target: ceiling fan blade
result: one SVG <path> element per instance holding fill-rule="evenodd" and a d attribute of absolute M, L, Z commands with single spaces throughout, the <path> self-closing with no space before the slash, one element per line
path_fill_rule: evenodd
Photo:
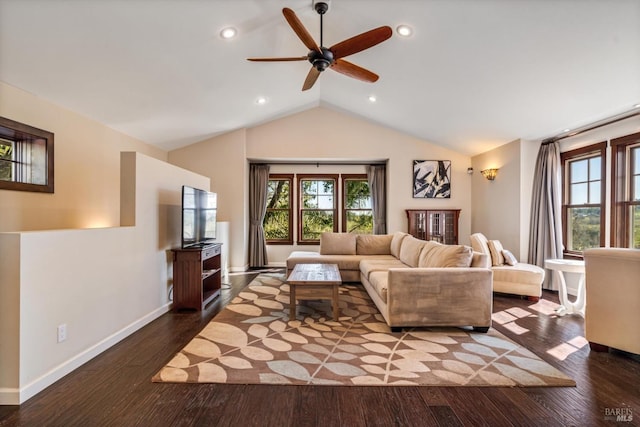
<path fill-rule="evenodd" d="M 388 26 L 382 26 L 360 34 L 343 41 L 334 45 L 329 49 L 333 54 L 335 59 L 342 58 L 372 47 L 386 40 L 392 36 L 392 29 Z"/>
<path fill-rule="evenodd" d="M 316 69 L 316 68 L 312 66 L 304 82 L 302 90 L 305 91 L 312 88 L 318 78 L 321 72 Z"/>
<path fill-rule="evenodd" d="M 370 71 L 359 66 L 344 60 L 338 59 L 331 65 L 331 69 L 340 73 L 359 80 L 373 83 L 379 79 L 378 75 Z"/>
<path fill-rule="evenodd" d="M 286 57 L 264 58 L 247 58 L 248 61 L 261 62 L 267 62 L 288 61 L 294 61 L 307 60 L 308 58 L 307 56 L 304 56 L 300 57 Z"/>
<path fill-rule="evenodd" d="M 320 49 L 316 42 L 306 29 L 298 18 L 293 10 L 288 8 L 283 8 L 283 14 L 285 18 L 293 30 L 298 36 L 304 44 L 308 49 L 320 52 Z"/>

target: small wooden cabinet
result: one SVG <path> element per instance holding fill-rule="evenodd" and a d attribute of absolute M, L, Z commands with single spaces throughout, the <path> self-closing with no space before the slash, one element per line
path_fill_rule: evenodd
<path fill-rule="evenodd" d="M 174 310 L 184 309 L 203 310 L 205 306 L 220 294 L 221 284 L 221 244 L 212 244 L 207 246 L 181 249 L 172 249 L 173 255 L 173 306 Z"/>
<path fill-rule="evenodd" d="M 419 239 L 436 241 L 445 244 L 458 244 L 458 222 L 460 209 L 440 210 L 418 210 L 408 209 L 406 211 L 408 219 L 408 233 Z"/>

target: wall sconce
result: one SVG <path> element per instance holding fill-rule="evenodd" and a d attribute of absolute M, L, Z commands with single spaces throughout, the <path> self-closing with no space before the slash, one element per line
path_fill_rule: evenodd
<path fill-rule="evenodd" d="M 473 175 L 474 169 L 472 167 L 468 167 L 467 170 L 467 174 L 471 175 L 472 173 Z"/>
<path fill-rule="evenodd" d="M 488 180 L 493 181 L 496 177 L 498 169 L 496 168 L 492 168 L 490 169 L 486 169 L 481 171 L 481 174 Z"/>

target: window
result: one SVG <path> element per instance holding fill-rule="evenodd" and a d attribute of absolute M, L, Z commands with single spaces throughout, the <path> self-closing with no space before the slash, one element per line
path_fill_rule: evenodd
<path fill-rule="evenodd" d="M 587 248 L 604 246 L 604 225 L 605 217 L 604 206 L 605 184 L 604 180 L 605 170 L 605 156 L 606 144 L 605 142 L 575 150 L 562 153 L 563 179 L 563 236 L 565 251 L 565 255 L 572 255 L 581 256 L 582 251 Z"/>
<path fill-rule="evenodd" d="M 323 232 L 338 230 L 336 203 L 336 184 L 338 179 L 338 175 L 299 175 L 299 206 L 298 233 L 298 243 L 302 244 L 306 243 L 317 244 Z"/>
<path fill-rule="evenodd" d="M 342 231 L 363 234 L 373 234 L 373 220 L 372 201 L 369 187 L 366 175 L 342 175 L 343 192 L 343 212 Z"/>
<path fill-rule="evenodd" d="M 266 242 L 270 244 L 293 244 L 292 225 L 292 191 L 293 175 L 277 175 L 273 174 L 269 176 L 267 195 L 267 207 L 263 226 L 265 233 Z"/>
<path fill-rule="evenodd" d="M 613 154 L 612 167 L 612 208 L 613 212 L 612 221 L 611 245 L 617 247 L 626 247 L 640 249 L 640 133 L 630 135 L 615 139 L 611 141 Z"/>
<path fill-rule="evenodd" d="M 54 175 L 53 148 L 54 138 L 53 133 L 42 130 L 4 118 L 0 116 L 0 189 L 25 191 L 54 193 Z"/>

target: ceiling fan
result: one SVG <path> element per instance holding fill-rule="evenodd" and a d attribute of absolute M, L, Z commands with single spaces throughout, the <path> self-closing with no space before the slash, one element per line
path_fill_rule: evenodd
<path fill-rule="evenodd" d="M 312 65 L 302 87 L 303 91 L 310 89 L 315 83 L 321 72 L 328 68 L 353 78 L 367 82 L 375 82 L 380 77 L 376 74 L 341 58 L 343 58 L 374 46 L 390 38 L 393 30 L 388 26 L 379 27 L 355 36 L 327 48 L 323 46 L 323 16 L 328 10 L 328 2 L 316 2 L 313 7 L 320 16 L 320 45 L 318 45 L 292 10 L 288 8 L 283 8 L 283 15 L 293 30 L 310 51 L 306 56 L 294 57 L 266 58 L 248 58 L 249 61 L 271 62 L 308 60 Z"/>

